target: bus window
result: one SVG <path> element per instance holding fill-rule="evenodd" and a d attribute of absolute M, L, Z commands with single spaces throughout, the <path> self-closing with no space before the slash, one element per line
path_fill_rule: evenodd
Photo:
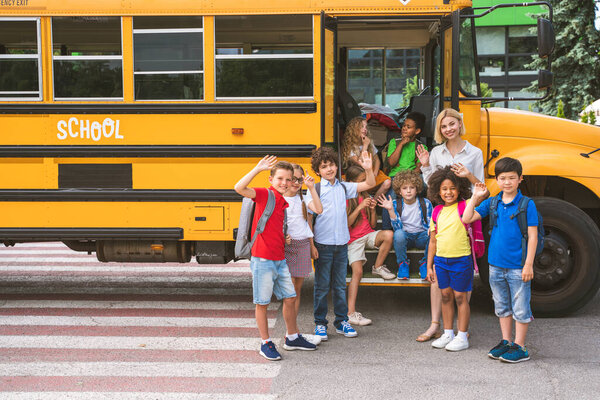
<path fill-rule="evenodd" d="M 0 101 L 7 100 L 42 100 L 41 91 L 40 67 L 41 63 L 40 56 L 40 41 L 39 18 L 13 20 L 9 19 L 0 19 Z"/>
<path fill-rule="evenodd" d="M 56 100 L 95 99 L 122 99 L 123 95 L 122 80 L 121 17 L 52 17 L 52 26 L 53 59 L 54 85 L 54 95 Z"/>
<path fill-rule="evenodd" d="M 133 17 L 134 74 L 135 100 L 202 100 L 203 93 L 203 21 L 201 16 L 182 16 L 160 17 Z"/>
<path fill-rule="evenodd" d="M 313 48 L 312 15 L 270 15 L 268 16 L 215 16 L 216 66 L 216 94 L 218 99 L 237 98 L 313 98 Z"/>

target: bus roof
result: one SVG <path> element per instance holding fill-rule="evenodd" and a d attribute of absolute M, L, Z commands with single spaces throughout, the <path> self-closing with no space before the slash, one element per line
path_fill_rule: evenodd
<path fill-rule="evenodd" d="M 75 15 L 157 15 L 166 14 L 170 15 L 191 14 L 205 15 L 226 14 L 273 14 L 277 13 L 296 14 L 325 12 L 334 15 L 378 15 L 401 14 L 418 15 L 447 13 L 457 8 L 471 7 L 472 1 L 466 0 L 283 0 L 177 0 L 173 1 L 117 0 L 0 0 L 0 17 L 16 16 Z"/>

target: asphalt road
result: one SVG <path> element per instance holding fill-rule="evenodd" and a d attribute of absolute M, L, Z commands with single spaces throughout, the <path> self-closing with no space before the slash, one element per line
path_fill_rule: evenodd
<path fill-rule="evenodd" d="M 329 341 L 324 343 L 314 352 L 285 352 L 279 376 L 275 379 L 272 391 L 281 399 L 315 399 L 320 398 L 343 399 L 421 399 L 434 398 L 465 399 L 512 399 L 517 398 L 540 399 L 600 399 L 600 295 L 577 313 L 565 318 L 537 318 L 531 323 L 527 344 L 532 360 L 516 364 L 508 364 L 488 358 L 487 353 L 501 338 L 497 319 L 494 314 L 491 297 L 477 280 L 471 303 L 470 349 L 456 353 L 431 348 L 430 343 L 417 343 L 414 338 L 430 324 L 428 290 L 421 288 L 389 288 L 363 287 L 359 288 L 358 310 L 374 321 L 371 326 L 358 328 L 359 337 L 346 339 L 329 326 Z M 305 284 L 299 321 L 301 331 L 308 331 L 314 327 L 312 317 L 312 285 Z M 275 327 L 281 335 L 284 327 L 280 317 Z"/>

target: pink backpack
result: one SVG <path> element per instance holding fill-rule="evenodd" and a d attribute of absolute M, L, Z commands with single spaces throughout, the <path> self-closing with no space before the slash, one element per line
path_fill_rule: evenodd
<path fill-rule="evenodd" d="M 476 260 L 484 255 L 485 251 L 485 242 L 483 234 L 481 221 L 477 220 L 469 224 L 463 224 L 469 237 L 473 258 L 474 271 L 479 272 Z M 439 205 L 434 208 L 432 215 L 432 219 L 436 226 L 436 234 L 437 232 L 437 219 L 444 206 L 445 205 Z M 462 216 L 466 207 L 466 202 L 462 200 L 458 202 L 457 209 L 460 219 Z"/>

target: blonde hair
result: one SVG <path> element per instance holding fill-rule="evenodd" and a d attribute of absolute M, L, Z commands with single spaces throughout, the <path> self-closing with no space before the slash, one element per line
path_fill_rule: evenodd
<path fill-rule="evenodd" d="M 343 138 L 342 149 L 342 162 L 344 171 L 348 166 L 349 157 L 352 152 L 360 158 L 360 153 L 359 148 L 362 144 L 362 140 L 360 138 L 360 127 L 364 120 L 366 124 L 366 119 L 362 117 L 355 117 L 347 124 Z M 363 149 L 363 151 L 368 151 L 374 159 L 375 153 L 375 149 L 372 137 L 367 126 L 367 137 L 371 138 L 369 149 Z"/>
<path fill-rule="evenodd" d="M 423 181 L 420 174 L 415 170 L 404 170 L 397 173 L 393 179 L 392 184 L 393 189 L 400 198 L 401 196 L 401 189 L 403 185 L 408 184 L 412 184 L 416 189 L 417 194 L 420 194 L 423 189 Z"/>
<path fill-rule="evenodd" d="M 439 144 L 445 143 L 448 140 L 441 134 L 441 123 L 444 118 L 448 117 L 452 117 L 458 120 L 460 124 L 459 136 L 463 136 L 466 132 L 462 116 L 459 112 L 451 108 L 446 108 L 440 112 L 436 120 L 436 124 L 434 136 L 434 140 Z"/>
<path fill-rule="evenodd" d="M 308 220 L 308 215 L 306 205 L 303 199 L 302 188 L 301 186 L 298 192 L 301 202 L 302 206 L 302 210 L 303 216 L 306 221 Z M 299 170 L 300 171 L 302 176 L 304 176 L 304 170 L 300 165 L 293 163 L 291 164 L 294 171 Z"/>

